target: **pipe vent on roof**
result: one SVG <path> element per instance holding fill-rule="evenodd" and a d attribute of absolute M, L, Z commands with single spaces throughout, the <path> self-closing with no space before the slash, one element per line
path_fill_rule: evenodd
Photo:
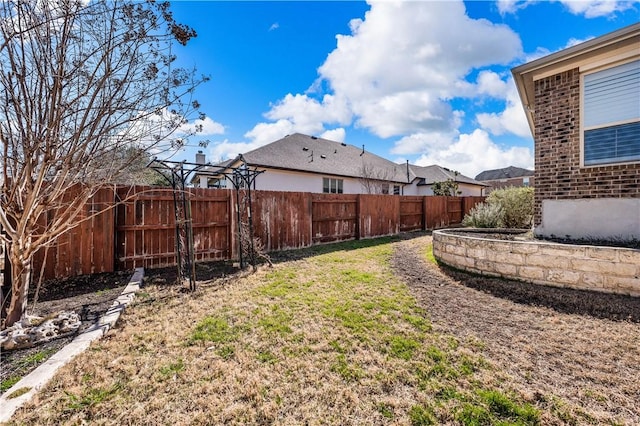
<path fill-rule="evenodd" d="M 343 142 L 340 144 L 345 147 L 347 146 L 347 144 Z"/>
<path fill-rule="evenodd" d="M 311 136 L 311 139 L 315 140 L 318 138 L 315 136 Z"/>
<path fill-rule="evenodd" d="M 320 156 L 322 159 L 326 159 L 326 154 L 325 156 L 324 154 Z"/>
<path fill-rule="evenodd" d="M 307 147 L 303 147 L 302 149 L 303 151 L 307 151 L 310 149 Z"/>

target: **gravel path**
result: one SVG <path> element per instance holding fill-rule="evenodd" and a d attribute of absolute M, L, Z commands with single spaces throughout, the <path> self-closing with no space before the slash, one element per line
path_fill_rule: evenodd
<path fill-rule="evenodd" d="M 431 236 L 421 236 L 396 243 L 393 261 L 394 270 L 407 284 L 429 314 L 436 330 L 483 346 L 486 358 L 512 377 L 514 387 L 524 394 L 549 401 L 553 395 L 560 398 L 566 403 L 565 408 L 581 423 L 599 424 L 604 423 L 640 424 L 640 298 L 635 298 L 540 286 L 505 280 L 474 276 L 439 267 L 425 260 L 425 249 L 431 242 Z"/>

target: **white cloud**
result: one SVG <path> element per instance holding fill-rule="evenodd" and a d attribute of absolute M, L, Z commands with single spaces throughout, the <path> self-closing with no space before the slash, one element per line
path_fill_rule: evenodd
<path fill-rule="evenodd" d="M 415 154 L 433 150 L 444 149 L 451 145 L 453 140 L 458 137 L 458 132 L 452 132 L 446 133 L 438 132 L 430 132 L 426 133 L 417 133 L 406 136 L 395 142 L 394 146 L 391 150 L 391 154 L 406 155 Z"/>
<path fill-rule="evenodd" d="M 280 25 L 276 22 L 277 23 L 274 23 L 270 26 L 269 31 L 273 31 L 278 29 Z"/>
<path fill-rule="evenodd" d="M 344 128 L 337 128 L 335 129 L 328 130 L 321 134 L 320 137 L 326 139 L 338 142 L 345 142 L 346 132 Z"/>
<path fill-rule="evenodd" d="M 295 128 L 294 123 L 286 119 L 281 119 L 273 123 L 259 123 L 251 130 L 243 135 L 254 142 L 251 142 L 257 146 L 261 146 L 279 139 L 289 134 L 295 133 L 297 131 L 307 133 L 301 130 L 294 130 Z"/>
<path fill-rule="evenodd" d="M 635 7 L 639 1 L 634 0 L 557 0 L 572 13 L 576 15 L 583 15 L 587 18 L 591 18 L 614 15 L 616 12 L 620 12 Z M 539 2 L 539 0 L 498 0 L 497 4 L 499 12 L 503 15 L 509 13 L 513 14 L 519 10 Z"/>
<path fill-rule="evenodd" d="M 494 93 L 499 97 L 497 90 L 502 90 L 502 96 L 506 96 L 506 105 L 504 111 L 497 113 L 480 113 L 476 115 L 476 119 L 481 128 L 488 130 L 495 135 L 501 135 L 507 133 L 511 133 L 523 137 L 532 137 L 531 133 L 521 101 L 514 82 L 512 78 L 505 82 L 501 80 L 497 81 L 495 73 L 484 73 L 484 78 L 481 74 L 478 84 L 481 92 Z"/>
<path fill-rule="evenodd" d="M 504 98 L 508 91 L 509 86 L 500 76 L 500 75 L 492 71 L 485 70 L 480 72 L 477 78 L 477 89 L 479 94 L 485 94 L 497 98 Z"/>
<path fill-rule="evenodd" d="M 324 123 L 347 125 L 352 121 L 351 113 L 344 98 L 327 94 L 319 101 L 303 94 L 287 94 L 284 98 L 272 106 L 271 110 L 265 114 L 265 117 L 275 121 L 259 123 L 244 135 L 260 146 L 272 142 L 285 136 L 296 132 L 313 135 L 319 135 L 326 131 Z M 344 140 L 344 128 L 341 135 Z M 340 132 L 334 133 L 339 136 Z"/>
<path fill-rule="evenodd" d="M 371 2 L 371 8 L 363 20 L 351 21 L 352 35 L 337 35 L 337 46 L 318 71 L 338 96 L 346 98 L 357 118 L 356 124 L 382 137 L 428 131 L 450 131 L 455 129 L 454 115 L 448 101 L 453 97 L 466 95 L 470 87 L 464 77 L 474 68 L 496 64 L 506 64 L 522 52 L 519 36 L 506 26 L 493 24 L 486 20 L 475 20 L 467 17 L 463 2 Z"/>
<path fill-rule="evenodd" d="M 234 158 L 240 154 L 243 154 L 259 147 L 258 144 L 250 142 L 231 142 L 225 139 L 226 140 L 214 142 L 209 149 L 207 159 L 214 164 L 221 161 Z"/>
<path fill-rule="evenodd" d="M 322 123 L 330 123 L 349 124 L 351 120 L 351 113 L 344 99 L 333 95 L 325 95 L 321 102 L 306 95 L 296 94 L 297 95 L 288 94 L 274 106 L 266 115 L 266 117 L 273 120 L 286 119 L 290 121 L 297 127 L 303 129 L 322 129 Z"/>
<path fill-rule="evenodd" d="M 221 124 L 216 122 L 208 116 L 203 119 L 197 119 L 192 122 L 183 125 L 179 128 L 179 132 L 187 134 L 196 133 L 200 136 L 207 136 L 224 134 L 225 130 L 224 126 Z"/>
<path fill-rule="evenodd" d="M 417 160 L 416 164 L 424 166 L 435 164 L 455 170 L 469 177 L 474 177 L 481 171 L 505 167 L 511 165 L 526 168 L 534 168 L 533 154 L 529 148 L 521 147 L 512 147 L 502 148 L 492 141 L 486 131 L 477 129 L 470 134 L 462 134 L 443 149 L 428 151 Z"/>
<path fill-rule="evenodd" d="M 635 1 L 597 0 L 561 0 L 561 3 L 572 13 L 577 15 L 582 14 L 588 18 L 592 18 L 611 15 L 617 12 L 623 11 L 635 7 L 633 6 L 639 2 Z"/>

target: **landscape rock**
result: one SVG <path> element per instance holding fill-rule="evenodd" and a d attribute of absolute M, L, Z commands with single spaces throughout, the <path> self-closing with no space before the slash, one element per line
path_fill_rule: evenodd
<path fill-rule="evenodd" d="M 63 311 L 54 316 L 50 316 L 46 318 L 39 317 L 27 316 L 23 319 L 12 326 L 0 332 L 0 346 L 1 350 L 6 351 L 17 349 L 22 349 L 32 347 L 45 342 L 77 332 L 81 325 L 81 320 L 79 315 L 75 312 Z"/>

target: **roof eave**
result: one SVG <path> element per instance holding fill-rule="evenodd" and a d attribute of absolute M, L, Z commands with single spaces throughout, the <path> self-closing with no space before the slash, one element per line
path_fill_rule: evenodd
<path fill-rule="evenodd" d="M 618 30 L 551 54 L 513 68 L 511 71 L 523 106 L 526 114 L 529 126 L 533 136 L 535 137 L 535 132 L 533 112 L 533 107 L 532 103 L 534 99 L 533 74 L 544 68 L 551 67 L 567 61 L 575 60 L 579 57 L 607 47 L 620 42 L 637 36 L 640 31 L 640 22 Z"/>

